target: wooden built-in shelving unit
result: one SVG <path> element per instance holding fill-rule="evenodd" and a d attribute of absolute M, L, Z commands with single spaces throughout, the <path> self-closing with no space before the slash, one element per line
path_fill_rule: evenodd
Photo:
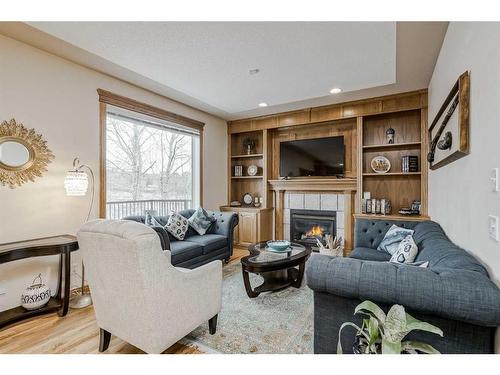
<path fill-rule="evenodd" d="M 240 201 L 246 192 L 264 198 L 264 204 L 258 210 L 268 213 L 274 210 L 275 238 L 281 238 L 283 223 L 283 195 L 286 190 L 322 192 L 327 191 L 338 191 L 353 199 L 352 215 L 346 219 L 345 228 L 352 228 L 351 222 L 355 217 L 364 217 L 361 213 L 362 191 L 369 191 L 372 198 L 390 198 L 392 205 L 392 215 L 382 216 L 388 219 L 415 220 L 427 220 L 427 168 L 426 156 L 428 147 L 427 130 L 427 90 L 411 92 L 289 112 L 228 122 L 228 173 L 230 177 L 228 187 L 228 202 Z M 279 153 L 280 143 L 284 141 L 336 136 L 344 135 L 345 151 L 345 180 L 340 182 L 335 179 L 299 178 L 286 181 L 281 180 L 279 174 L 280 157 Z M 380 155 L 387 157 L 391 163 L 390 171 L 384 174 L 374 173 L 370 166 L 372 158 Z M 419 172 L 402 172 L 401 158 L 406 155 L 418 156 Z M 397 214 L 401 208 L 410 206 L 413 200 L 420 200 L 422 216 L 404 216 Z M 248 137 L 254 139 L 256 144 L 252 154 L 248 156 L 243 146 L 243 140 Z M 395 131 L 395 144 L 387 144 L 385 131 L 391 126 Z M 252 164 L 258 165 L 258 176 L 246 176 L 246 168 Z M 234 165 L 243 165 L 244 176 L 234 176 Z M 260 221 L 269 225 L 268 217 Z M 239 207 L 238 212 L 244 212 L 246 207 Z M 352 233 L 346 235 L 352 239 Z M 248 206 L 247 211 L 254 210 Z"/>

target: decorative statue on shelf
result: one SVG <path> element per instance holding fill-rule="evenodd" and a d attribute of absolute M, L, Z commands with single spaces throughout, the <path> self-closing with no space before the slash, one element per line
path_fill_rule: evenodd
<path fill-rule="evenodd" d="M 255 143 L 253 139 L 249 138 L 245 138 L 243 142 L 243 145 L 248 155 L 252 154 L 252 151 L 255 145 Z"/>
<path fill-rule="evenodd" d="M 391 127 L 386 130 L 386 134 L 387 144 L 394 144 L 395 130 Z"/>

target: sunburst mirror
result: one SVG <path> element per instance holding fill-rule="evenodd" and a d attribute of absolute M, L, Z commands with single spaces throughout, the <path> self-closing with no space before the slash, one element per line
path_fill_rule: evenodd
<path fill-rule="evenodd" d="M 20 123 L 17 123 L 14 118 L 9 121 L 3 121 L 0 126 L 0 184 L 13 188 L 20 186 L 29 181 L 34 181 L 36 177 L 41 177 L 43 172 L 47 171 L 47 166 L 52 160 L 54 156 L 42 136 L 33 129 L 28 129 Z"/>

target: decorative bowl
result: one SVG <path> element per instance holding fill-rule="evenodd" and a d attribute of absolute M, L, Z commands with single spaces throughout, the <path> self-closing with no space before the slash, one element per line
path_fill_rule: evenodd
<path fill-rule="evenodd" d="M 274 241 L 267 241 L 267 246 L 271 249 L 275 251 L 285 251 L 289 248 L 291 244 L 289 241 L 285 240 L 278 240 Z"/>

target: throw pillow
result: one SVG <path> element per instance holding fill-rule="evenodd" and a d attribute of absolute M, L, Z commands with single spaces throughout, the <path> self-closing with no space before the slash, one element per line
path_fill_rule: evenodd
<path fill-rule="evenodd" d="M 147 209 L 145 216 L 145 224 L 148 226 L 156 227 L 158 226 L 162 227 L 162 226 L 154 217 L 152 213 L 148 210 Z"/>
<path fill-rule="evenodd" d="M 385 251 L 392 255 L 396 252 L 401 241 L 409 235 L 411 235 L 415 232 L 413 230 L 407 229 L 393 225 L 392 225 L 385 235 L 378 247 L 376 250 Z"/>
<path fill-rule="evenodd" d="M 178 213 L 172 212 L 168 218 L 167 224 L 165 225 L 165 229 L 174 237 L 179 240 L 183 240 L 188 229 L 189 225 L 187 219 Z"/>
<path fill-rule="evenodd" d="M 216 219 L 208 214 L 202 207 L 198 207 L 191 217 L 188 220 L 190 226 L 200 235 L 204 235 Z"/>
<path fill-rule="evenodd" d="M 418 248 L 413 239 L 412 235 L 409 235 L 403 239 L 400 243 L 397 251 L 391 256 L 390 262 L 401 263 L 409 263 L 413 262 L 418 252 Z"/>

